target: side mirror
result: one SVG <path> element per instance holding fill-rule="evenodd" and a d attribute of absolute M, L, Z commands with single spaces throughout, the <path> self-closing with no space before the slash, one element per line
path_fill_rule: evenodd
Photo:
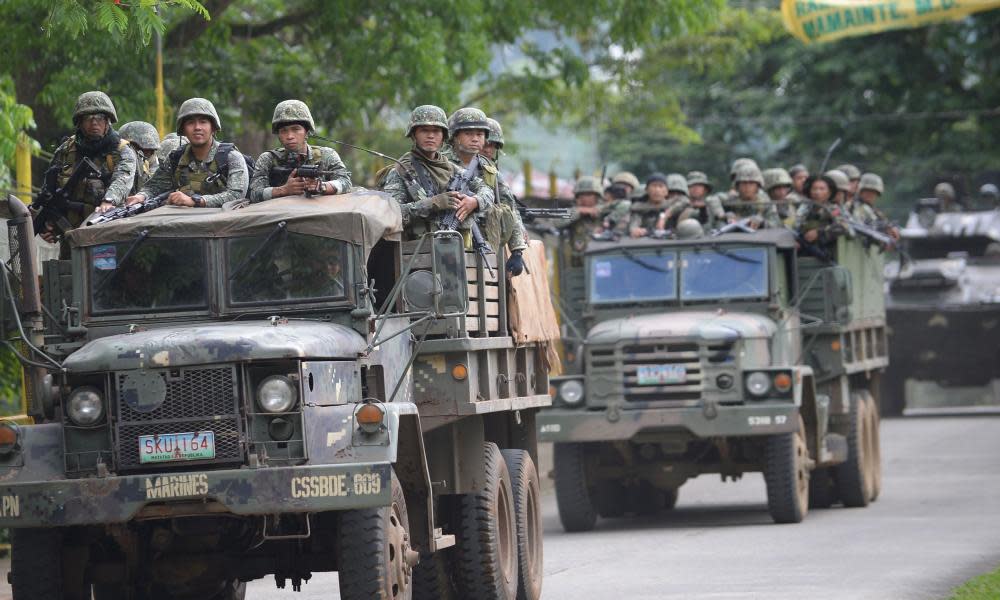
<path fill-rule="evenodd" d="M 850 309 L 853 298 L 852 282 L 850 271 L 842 266 L 832 266 L 823 270 L 822 275 L 823 289 L 826 300 L 826 311 L 825 320 L 829 322 L 845 323 L 850 320 Z"/>
<path fill-rule="evenodd" d="M 465 246 L 464 239 L 460 233 L 455 231 L 438 231 L 433 235 L 432 246 L 432 266 L 433 272 L 440 285 L 440 292 L 437 296 L 435 306 L 436 313 L 441 316 L 448 315 L 466 314 L 468 310 L 468 298 L 467 279 L 465 265 Z"/>

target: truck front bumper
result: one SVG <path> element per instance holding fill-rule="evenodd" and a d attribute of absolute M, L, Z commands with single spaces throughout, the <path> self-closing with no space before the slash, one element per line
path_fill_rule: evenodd
<path fill-rule="evenodd" d="M 571 410 L 563 408 L 543 410 L 536 416 L 540 442 L 587 442 L 628 440 L 641 433 L 686 431 L 698 438 L 770 435 L 795 431 L 798 427 L 798 406 L 789 403 L 759 403 L 740 405 L 710 405 L 686 408 L 650 408 L 595 411 L 583 409 Z"/>
<path fill-rule="evenodd" d="M 387 463 L 351 464 L 179 472 L 31 482 L 29 473 L 17 473 L 18 483 L 5 483 L 18 468 L 0 469 L 0 527 L 12 528 L 110 524 L 127 522 L 138 516 L 154 518 L 159 514 L 168 516 L 186 508 L 193 514 L 215 513 L 245 515 L 316 512 L 387 506 L 391 501 L 391 465 Z"/>

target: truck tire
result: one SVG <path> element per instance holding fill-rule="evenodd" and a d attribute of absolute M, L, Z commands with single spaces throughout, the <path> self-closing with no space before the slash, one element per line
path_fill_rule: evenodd
<path fill-rule="evenodd" d="M 597 515 L 587 482 L 584 446 L 578 443 L 555 443 L 554 448 L 554 460 L 555 488 L 559 517 L 565 531 L 570 532 L 590 531 L 595 526 Z"/>
<path fill-rule="evenodd" d="M 850 398 L 851 405 L 849 411 L 847 436 L 848 455 L 846 462 L 836 466 L 838 493 L 846 507 L 866 507 L 872 495 L 872 479 L 870 453 L 871 440 L 868 434 L 868 416 L 867 404 L 862 393 L 854 392 Z"/>
<path fill-rule="evenodd" d="M 455 600 L 457 595 L 451 575 L 450 563 L 448 556 L 452 549 L 443 549 L 428 557 L 423 557 L 414 568 L 413 600 Z"/>
<path fill-rule="evenodd" d="M 541 497 L 539 480 L 536 467 L 529 453 L 524 450 L 513 449 L 501 451 L 511 477 L 514 502 L 517 538 L 518 570 L 517 600 L 537 600 L 541 597 L 543 560 L 542 531 L 540 501 Z"/>
<path fill-rule="evenodd" d="M 878 404 L 869 391 L 865 390 L 864 393 L 867 405 L 868 413 L 868 429 L 872 485 L 870 501 L 875 502 L 880 493 L 882 482 L 882 464 L 880 444 L 880 418 Z"/>
<path fill-rule="evenodd" d="M 63 586 L 62 533 L 57 529 L 12 529 L 11 534 L 11 564 L 10 581 L 14 600 L 61 600 L 74 597 L 64 593 Z M 82 600 L 90 596 L 81 594 L 76 597 Z"/>
<path fill-rule="evenodd" d="M 393 471 L 391 479 L 391 505 L 387 507 L 349 510 L 338 513 L 339 524 L 336 543 L 339 573 L 340 597 L 344 600 L 409 600 L 413 597 L 412 570 L 419 556 L 409 545 L 409 525 L 406 503 L 402 488 Z"/>
<path fill-rule="evenodd" d="M 517 595 L 518 573 L 517 533 L 511 477 L 499 448 L 492 442 L 484 443 L 484 490 L 459 496 L 457 527 L 455 581 L 460 597 L 488 600 L 515 600 Z"/>
<path fill-rule="evenodd" d="M 773 520 L 777 523 L 797 523 L 802 521 L 809 509 L 809 497 L 810 461 L 806 439 L 806 432 L 804 423 L 800 415 L 798 431 L 770 436 L 766 439 L 764 472 L 768 501 L 768 508 Z"/>

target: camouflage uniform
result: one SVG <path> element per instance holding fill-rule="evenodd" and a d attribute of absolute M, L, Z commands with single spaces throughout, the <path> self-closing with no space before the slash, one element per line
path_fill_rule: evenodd
<path fill-rule="evenodd" d="M 168 155 L 181 146 L 189 143 L 188 139 L 185 136 L 179 135 L 175 132 L 170 132 L 161 141 L 160 149 L 156 152 L 157 162 L 159 164 L 165 163 Z"/>
<path fill-rule="evenodd" d="M 730 204 L 729 217 L 735 220 L 750 218 L 759 222 L 760 227 L 781 227 L 783 223 L 773 203 L 763 190 L 764 180 L 759 168 L 751 164 L 746 164 L 738 169 L 734 178 L 734 185 L 744 182 L 753 182 L 758 184 L 757 197 L 755 201 L 748 202 L 740 200 L 738 194 Z"/>
<path fill-rule="evenodd" d="M 830 200 L 822 204 L 811 200 L 801 205 L 797 212 L 796 227 L 800 233 L 804 234 L 811 230 L 819 230 L 817 242 L 820 246 L 829 247 L 835 243 L 837 237 L 843 234 L 843 228 L 836 222 L 842 213 L 842 207 L 834 203 L 831 195 Z M 825 181 L 833 194 L 837 191 L 837 184 L 832 178 L 825 174 L 811 176 L 804 184 L 803 190 L 808 197 L 810 189 L 817 180 L 821 179 Z"/>
<path fill-rule="evenodd" d="M 721 222 L 725 220 L 725 211 L 722 202 L 722 198 L 726 194 L 711 194 L 713 187 L 704 172 L 698 171 L 691 171 L 686 176 L 689 187 L 696 184 L 700 184 L 706 186 L 708 190 L 704 200 L 705 206 L 701 207 L 692 207 L 692 211 L 690 216 L 698 221 L 702 224 L 706 231 L 716 228 L 716 223 Z"/>
<path fill-rule="evenodd" d="M 119 130 L 121 137 L 129 141 L 136 153 L 138 164 L 135 179 L 136 183 L 131 193 L 137 192 L 149 179 L 158 167 L 159 163 L 156 152 L 162 147 L 157 130 L 152 124 L 141 121 L 132 121 L 122 126 Z M 148 159 L 144 151 L 149 151 L 153 153 Z"/>
<path fill-rule="evenodd" d="M 445 192 L 449 180 L 460 170 L 440 152 L 437 157 L 427 158 L 416 146 L 400 158 L 401 165 L 397 165 L 385 171 L 381 186 L 383 191 L 393 197 L 401 206 L 403 223 L 412 238 L 418 237 L 425 232 L 437 230 L 437 220 L 443 215 L 433 206 L 432 197 Z M 441 128 L 447 136 L 448 129 L 444 111 L 437 106 L 423 105 L 414 109 L 410 116 L 406 136 L 411 137 L 418 126 L 435 126 Z M 473 216 L 481 219 L 494 203 L 494 193 L 478 176 L 470 183 L 470 190 L 480 204 Z M 404 168 L 411 171 L 417 182 L 412 191 L 408 188 L 406 180 L 401 172 Z"/>
<path fill-rule="evenodd" d="M 276 171 L 273 167 L 283 167 L 291 169 L 304 165 L 318 165 L 322 171 L 330 172 L 319 177 L 321 181 L 332 183 L 336 193 L 345 193 L 352 187 L 351 174 L 336 151 L 330 148 L 306 144 L 306 152 L 302 154 L 291 152 L 282 146 L 261 154 L 255 163 L 254 172 L 249 184 L 250 201 L 254 203 L 272 199 L 273 188 L 286 184 L 289 173 Z M 297 100 L 287 100 L 279 103 L 275 108 L 272 119 L 272 133 L 277 134 L 282 126 L 299 122 L 310 134 L 316 129 L 310 110 L 306 104 Z"/>
<path fill-rule="evenodd" d="M 65 216 L 73 227 L 79 226 L 93 211 L 95 207 L 105 202 L 118 206 L 122 205 L 134 187 L 138 160 L 135 150 L 110 126 L 117 122 L 117 114 L 109 97 L 101 91 L 91 91 L 83 94 L 78 98 L 73 117 L 78 132 L 64 140 L 56 150 L 46 174 L 46 186 L 62 187 L 69 179 L 78 163 L 84 158 L 90 158 L 101 172 L 98 177 L 81 181 L 75 190 L 71 190 L 71 200 L 85 204 L 84 212 L 71 211 Z M 93 114 L 105 114 L 109 123 L 106 135 L 99 140 L 90 140 L 82 132 L 80 120 L 84 117 Z"/>
<path fill-rule="evenodd" d="M 631 219 L 632 198 L 630 194 L 639 188 L 640 184 L 635 175 L 627 171 L 623 171 L 616 174 L 612 179 L 612 187 L 625 185 L 631 187 L 631 191 L 605 204 L 601 211 L 602 225 L 604 229 L 610 231 L 616 235 L 627 235 Z"/>
<path fill-rule="evenodd" d="M 204 207 L 220 207 L 227 202 L 243 200 L 248 186 L 248 175 L 245 161 L 241 153 L 234 146 L 228 155 L 228 175 L 224 177 L 219 174 L 220 166 L 215 159 L 220 143 L 214 136 L 206 160 L 200 161 L 195 158 L 190 144 L 185 145 L 175 161 L 176 150 L 169 154 L 165 161 L 139 193 L 148 199 L 169 191 L 180 191 L 188 195 L 201 195 Z M 177 115 L 177 129 L 179 135 L 185 119 L 192 116 L 204 116 L 212 120 L 216 132 L 221 131 L 221 123 L 214 107 L 210 101 L 200 98 L 192 98 L 183 103 Z"/>
<path fill-rule="evenodd" d="M 883 213 L 873 206 L 862 200 L 859 195 L 858 199 L 854 204 L 852 215 L 854 219 L 866 224 L 873 225 L 879 222 L 888 220 Z M 860 177 L 859 186 L 858 191 L 869 190 L 875 191 L 881 196 L 884 191 L 884 185 L 881 177 L 873 173 L 866 173 Z"/>

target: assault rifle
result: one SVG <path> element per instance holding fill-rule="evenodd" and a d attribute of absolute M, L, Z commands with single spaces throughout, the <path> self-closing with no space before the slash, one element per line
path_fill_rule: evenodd
<path fill-rule="evenodd" d="M 295 172 L 297 177 L 308 179 L 319 179 L 325 175 L 334 175 L 335 171 L 322 170 L 319 165 L 301 165 L 297 166 L 276 166 L 271 168 L 271 185 L 282 185 L 286 182 L 293 171 Z M 313 197 L 315 192 L 307 189 L 304 193 L 306 197 Z"/>
<path fill-rule="evenodd" d="M 841 220 L 851 229 L 869 240 L 878 244 L 883 248 L 889 248 L 895 246 L 895 240 L 889 235 L 877 228 L 864 223 L 850 217 L 842 216 Z"/>
<path fill-rule="evenodd" d="M 530 223 L 539 218 L 568 219 L 572 218 L 572 210 L 568 208 L 530 208 L 518 202 L 517 209 L 523 221 Z"/>
<path fill-rule="evenodd" d="M 470 162 L 466 169 L 455 174 L 449 182 L 446 191 L 455 191 L 465 195 L 470 195 L 471 182 L 476 177 L 479 167 L 479 155 L 477 154 Z M 495 253 L 485 239 L 474 217 L 469 219 L 473 248 L 482 258 L 484 263 L 490 271 L 491 276 L 495 276 L 495 271 L 488 261 L 488 255 Z M 456 231 L 461 225 L 456 212 L 447 214 L 441 219 L 440 225 L 442 229 Z"/>
<path fill-rule="evenodd" d="M 65 184 L 61 187 L 57 187 L 56 180 L 60 170 L 58 166 L 54 165 L 47 170 L 44 178 L 45 182 L 41 191 L 30 207 L 34 212 L 33 223 L 35 233 L 44 233 L 51 224 L 56 237 L 60 237 L 73 228 L 66 217 L 68 211 L 84 212 L 86 203 L 71 200 L 70 196 L 82 180 L 90 178 L 99 177 L 101 173 L 99 168 L 90 158 L 84 157 L 77 163 Z"/>
<path fill-rule="evenodd" d="M 102 214 L 94 214 L 87 220 L 86 225 L 91 226 L 125 218 L 150 211 L 161 206 L 173 191 L 168 191 L 139 203 L 117 207 Z"/>

